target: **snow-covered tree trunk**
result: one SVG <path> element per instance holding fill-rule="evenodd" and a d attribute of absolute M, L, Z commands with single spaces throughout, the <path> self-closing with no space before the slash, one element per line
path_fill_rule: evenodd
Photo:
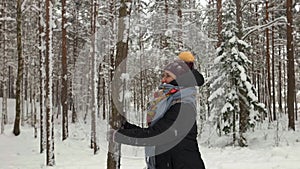
<path fill-rule="evenodd" d="M 276 107 L 276 96 L 275 89 L 276 91 L 275 86 L 275 27 L 273 24 L 272 29 L 271 36 L 272 42 L 271 40 L 272 48 L 272 60 L 271 64 L 272 68 L 272 95 L 271 93 L 272 99 L 272 108 L 273 116 L 273 120 L 277 120 Z M 272 11 L 272 21 L 274 21 L 275 15 L 274 11 Z"/>
<path fill-rule="evenodd" d="M 26 94 L 27 90 L 26 85 L 28 77 L 28 68 L 26 64 L 27 60 L 28 60 L 26 54 L 25 56 L 25 52 L 22 52 L 23 58 L 23 74 L 21 92 L 22 93 L 20 101 L 21 103 L 21 123 L 20 121 L 21 126 L 24 126 L 25 124 L 25 122 L 28 116 L 28 103 L 27 101 L 25 97 L 27 97 Z M 24 41 L 22 45 L 23 50 L 24 48 L 26 39 L 27 39 L 25 32 L 22 36 L 23 36 Z M 22 27 L 23 30 L 26 27 Z M 26 102 L 24 101 L 26 100 Z"/>
<path fill-rule="evenodd" d="M 97 114 L 98 110 L 97 101 L 97 70 L 96 47 L 96 41 L 97 35 L 96 31 L 97 15 L 97 8 L 98 6 L 97 1 L 92 0 L 92 4 L 91 23 L 92 23 L 91 28 L 91 32 L 92 36 L 91 41 L 91 49 L 90 53 L 91 57 L 91 83 L 91 122 L 91 148 L 93 148 L 94 152 L 95 155 L 99 149 L 97 139 Z"/>
<path fill-rule="evenodd" d="M 52 42 L 53 31 L 52 30 L 52 13 L 53 5 L 51 1 L 52 0 L 46 0 L 45 6 L 46 8 L 46 33 L 45 37 L 46 41 L 46 47 L 45 68 L 45 72 L 46 78 L 45 83 L 46 97 L 45 95 L 46 115 L 46 165 L 49 166 L 54 166 L 55 164 L 54 151 L 54 127 L 53 116 L 52 89 L 53 85 L 52 83 L 53 63 Z"/>
<path fill-rule="evenodd" d="M 120 2 L 118 22 L 117 46 L 115 67 L 115 69 L 121 72 L 115 72 L 115 76 L 119 76 L 120 75 L 126 71 L 126 66 L 124 65 L 123 64 L 121 68 L 118 67 L 125 58 L 127 57 L 128 53 L 129 30 L 129 26 L 130 22 L 129 18 L 131 10 L 131 0 L 120 0 Z M 107 156 L 107 169 L 116 169 L 120 168 L 120 157 L 121 145 L 118 143 L 109 142 L 109 146 L 108 148 L 109 150 Z M 109 123 L 111 128 L 114 129 L 118 129 L 124 121 L 124 117 L 120 114 L 123 112 L 118 112 L 117 105 L 121 105 L 121 103 L 119 103 L 119 98 L 114 98 L 112 104 L 112 112 L 110 116 Z M 121 89 L 121 84 L 119 83 L 116 83 L 112 84 L 112 89 L 116 91 L 120 91 Z M 113 77 L 116 78 L 120 78 L 118 77 Z"/>
<path fill-rule="evenodd" d="M 8 73 L 7 64 L 7 43 L 6 22 L 7 21 L 3 20 L 3 24 L 1 27 L 1 29 L 5 30 L 0 34 L 2 35 L 3 33 L 3 41 L 2 45 L 3 49 L 2 64 L 2 83 L 3 87 L 2 94 L 3 92 L 2 103 L 2 112 L 0 115 L 1 119 L 0 134 L 3 134 L 4 132 L 4 126 L 7 120 L 7 98 L 8 100 L 7 91 L 7 77 Z M 6 17 L 6 11 L 4 10 L 6 6 L 6 0 L 3 0 L 2 5 L 3 5 L 3 9 L 1 11 L 1 17 Z"/>
<path fill-rule="evenodd" d="M 164 24 L 163 27 L 164 27 L 161 33 L 160 38 L 160 48 L 162 48 L 163 49 L 168 47 L 169 45 L 167 39 L 167 35 L 166 37 L 165 33 L 168 29 L 168 25 L 169 19 L 168 15 L 169 13 L 169 3 L 168 1 L 170 0 L 164 0 L 164 4 L 162 4 L 162 1 L 158 2 L 157 0 L 156 3 L 161 3 L 158 5 L 164 5 L 164 8 L 160 7 L 160 9 L 163 9 L 163 13 L 160 11 L 161 14 L 164 14 L 164 17 L 165 19 L 163 23 Z"/>
<path fill-rule="evenodd" d="M 177 39 L 178 43 L 177 41 L 178 45 L 178 49 L 179 51 L 183 49 L 183 16 L 182 12 L 183 4 L 182 0 L 177 0 L 177 18 L 178 34 L 178 41 Z"/>
<path fill-rule="evenodd" d="M 17 137 L 20 133 L 20 123 L 22 107 L 21 106 L 22 95 L 21 91 L 23 78 L 23 73 L 24 59 L 22 55 L 22 10 L 21 8 L 22 4 L 22 0 L 18 0 L 17 3 L 17 19 L 16 17 L 17 25 L 17 45 L 18 63 L 17 81 L 16 84 L 16 113 L 13 131 L 13 132 Z"/>
<path fill-rule="evenodd" d="M 39 98 L 40 102 L 39 100 L 40 124 L 40 153 L 43 153 L 46 148 L 46 138 L 45 119 L 45 93 L 45 47 L 44 32 L 45 34 L 44 28 L 45 22 L 44 20 L 43 13 L 40 9 L 39 11 L 39 15 L 38 19 L 39 21 L 38 25 L 39 33 Z M 44 2 L 44 0 L 40 0 L 38 3 L 38 8 L 41 9 L 42 9 L 43 6 L 42 5 Z"/>

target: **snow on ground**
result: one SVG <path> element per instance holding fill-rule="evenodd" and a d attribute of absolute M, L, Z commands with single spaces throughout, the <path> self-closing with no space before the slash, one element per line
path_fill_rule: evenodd
<path fill-rule="evenodd" d="M 56 135 L 57 137 L 55 144 L 55 153 L 56 165 L 53 167 L 45 167 L 45 154 L 39 154 L 39 138 L 35 139 L 33 137 L 33 129 L 29 127 L 25 127 L 21 128 L 21 135 L 17 137 L 12 134 L 12 124 L 5 127 L 5 134 L 0 135 L 0 169 L 37 169 L 42 168 L 65 169 L 106 169 L 106 158 L 107 150 L 105 146 L 100 146 L 100 150 L 97 155 L 93 155 L 93 151 L 89 147 L 89 138 L 86 138 L 86 135 L 79 132 L 73 133 L 65 142 L 59 141 L 60 137 Z M 274 146 L 274 139 L 267 136 L 265 132 L 256 132 L 257 137 L 253 137 L 249 142 L 249 146 L 245 148 L 229 146 L 223 147 L 211 147 L 204 143 L 200 145 L 202 156 L 208 169 L 300 169 L 300 138 L 299 132 L 286 132 L 282 138 L 278 147 Z M 125 156 L 121 161 L 121 169 L 143 169 L 145 166 L 143 157 L 139 154 L 138 157 L 129 156 L 134 154 L 133 152 L 135 148 L 129 146 L 124 148 L 129 152 L 131 147 L 132 152 L 123 156 Z M 70 131 L 74 130 L 79 127 L 75 125 L 70 127 Z"/>
<path fill-rule="evenodd" d="M 249 146 L 244 148 L 239 147 L 229 146 L 232 140 L 230 136 L 217 137 L 214 130 L 205 129 L 199 140 L 202 157 L 206 165 L 207 169 L 300 169 L 300 132 L 299 121 L 297 121 L 297 127 L 295 132 L 291 131 L 287 131 L 286 126 L 287 122 L 285 118 L 277 123 L 264 126 L 258 126 L 256 130 L 247 133 L 248 142 Z M 10 117 L 10 124 L 5 126 L 5 133 L 0 136 L 0 169 L 93 169 L 106 169 L 106 165 L 107 143 L 105 139 L 106 131 L 105 122 L 98 122 L 98 134 L 100 146 L 99 154 L 93 155 L 93 150 L 89 148 L 90 142 L 89 138 L 90 129 L 90 125 L 82 122 L 75 124 L 70 124 L 69 130 L 70 134 L 69 138 L 65 141 L 61 141 L 61 125 L 56 120 L 55 131 L 55 159 L 56 165 L 53 167 L 46 167 L 45 162 L 45 153 L 40 154 L 39 141 L 39 132 L 38 138 L 34 139 L 34 131 L 29 125 L 21 126 L 21 134 L 17 137 L 12 134 L 13 125 L 13 119 Z M 130 146 L 122 146 L 122 150 L 121 169 L 143 169 L 145 166 L 143 155 L 143 149 Z M 13 112 L 13 107 L 9 107 L 10 112 Z M 276 132 L 277 125 L 280 131 Z"/>

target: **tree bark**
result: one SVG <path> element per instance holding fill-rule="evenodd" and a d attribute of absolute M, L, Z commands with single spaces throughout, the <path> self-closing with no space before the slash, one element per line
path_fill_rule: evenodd
<path fill-rule="evenodd" d="M 62 72 L 61 79 L 62 83 L 61 94 L 62 116 L 62 140 L 63 140 L 67 139 L 68 135 L 68 99 L 67 101 L 68 95 L 68 74 L 67 55 L 67 31 L 65 26 L 66 22 L 66 16 L 65 18 L 66 8 L 66 0 L 63 0 L 61 1 L 62 5 L 62 56 L 61 60 L 62 64 Z"/>
<path fill-rule="evenodd" d="M 295 114 L 294 109 L 295 97 L 294 93 L 296 92 L 295 89 L 295 79 L 294 60 L 294 56 L 293 37 L 293 19 L 292 10 L 293 0 L 286 0 L 286 6 L 287 26 L 287 45 L 286 43 L 287 49 L 287 65 L 288 63 L 287 70 L 287 79 L 288 77 L 287 84 L 287 97 L 288 117 L 288 128 L 291 130 L 295 130 Z"/>
<path fill-rule="evenodd" d="M 120 76 L 126 69 L 126 67 L 122 67 L 120 70 L 118 67 L 125 58 L 127 57 L 128 53 L 128 49 L 129 31 L 126 27 L 126 25 L 129 25 L 129 20 L 128 18 L 130 14 L 131 10 L 131 0 L 121 0 L 121 3 L 119 8 L 118 33 L 116 57 L 116 63 L 115 61 L 116 70 L 121 71 L 119 72 L 115 72 L 114 75 L 116 76 Z M 107 156 L 107 169 L 115 169 L 120 168 L 120 159 L 121 145 L 118 143 L 109 142 L 109 150 Z M 118 129 L 124 121 L 124 117 L 118 112 L 117 105 L 121 105 L 118 98 L 116 98 L 112 104 L 112 112 L 109 121 L 110 127 L 113 129 Z M 120 91 L 121 87 L 120 83 L 116 83 L 112 84 L 112 90 Z"/>
<path fill-rule="evenodd" d="M 39 85 L 40 83 L 39 89 L 40 92 L 39 95 L 40 119 L 40 153 L 43 153 L 46 147 L 46 143 L 45 136 L 46 138 L 45 125 L 45 111 L 44 107 L 45 95 L 45 78 L 44 80 L 45 73 L 44 60 L 45 62 L 44 47 L 45 43 L 43 33 L 44 35 L 44 28 L 42 20 L 43 20 L 43 15 L 41 11 L 39 11 L 39 47 L 40 45 L 39 52 L 39 76 Z M 41 6 L 41 1 L 39 1 L 38 6 L 41 10 L 42 4 Z"/>
<path fill-rule="evenodd" d="M 283 59 L 281 57 L 281 47 L 279 47 L 278 51 L 279 51 L 278 55 L 279 55 L 278 72 L 278 105 L 279 113 L 283 113 L 282 100 L 282 61 Z"/>
<path fill-rule="evenodd" d="M 266 55 L 267 77 L 266 89 L 267 91 L 266 104 L 268 108 L 269 116 L 269 121 L 271 121 L 273 120 L 272 116 L 271 101 L 271 81 L 270 64 L 270 41 L 269 32 L 269 28 L 266 28 L 266 32 L 265 30 L 266 36 Z M 269 22 L 269 2 L 267 1 L 265 2 L 266 8 L 266 19 L 265 17 L 266 22 Z"/>
<path fill-rule="evenodd" d="M 21 109 L 22 109 L 21 104 L 22 93 L 21 92 L 23 77 L 23 72 L 24 60 L 22 54 L 22 10 L 21 8 L 22 2 L 23 1 L 19 0 L 17 2 L 17 19 L 16 17 L 17 23 L 17 45 L 18 63 L 17 81 L 16 84 L 16 113 L 13 132 L 17 137 L 20 133 L 20 127 Z"/>
<path fill-rule="evenodd" d="M 51 0 L 46 0 L 46 30 L 46 50 L 45 65 L 46 81 L 45 79 L 46 101 L 46 165 L 49 166 L 54 166 L 55 164 L 54 151 L 54 135 L 53 124 L 54 126 L 53 119 L 53 114 L 52 107 L 53 109 L 52 96 L 52 86 L 53 88 L 52 79 L 52 24 L 52 4 Z"/>
<path fill-rule="evenodd" d="M 97 76 L 97 72 L 96 53 L 96 38 L 97 38 L 96 34 L 96 30 L 97 10 L 97 2 L 93 0 L 92 1 L 93 5 L 92 6 L 92 15 L 91 20 L 92 18 L 91 24 L 92 22 L 91 28 L 92 38 L 91 49 L 92 47 L 91 56 L 91 68 L 92 66 L 91 73 L 91 90 L 92 96 L 91 94 L 92 100 L 91 98 L 92 104 L 91 109 L 92 107 L 91 118 L 91 135 L 92 133 L 91 142 L 91 147 L 93 148 L 94 152 L 94 154 L 96 154 L 99 148 L 98 146 L 97 139 L 97 133 L 96 129 L 97 121 L 97 114 L 98 110 L 97 101 Z"/>
<path fill-rule="evenodd" d="M 276 95 L 275 90 L 275 35 L 274 37 L 275 31 L 275 26 L 272 26 L 272 31 L 271 36 L 272 40 L 271 44 L 272 42 L 272 105 L 273 119 L 274 121 L 277 120 L 276 109 L 276 104 L 275 93 Z M 274 19 L 274 10 L 272 13 L 272 22 Z M 271 89 L 271 86 L 270 87 Z"/>
<path fill-rule="evenodd" d="M 239 105 L 240 109 L 239 116 L 239 138 L 238 142 L 240 146 L 246 146 L 246 142 L 245 144 L 246 138 L 242 135 L 246 132 L 248 124 L 249 116 L 249 110 L 247 110 L 248 107 L 243 98 L 244 97 L 246 98 L 247 93 L 242 89 L 238 89 L 239 97 Z M 236 0 L 236 23 L 238 31 L 237 34 L 237 36 L 240 40 L 242 36 L 242 13 L 241 4 L 241 0 Z M 238 50 L 243 52 L 241 47 L 239 44 L 238 48 L 239 48 Z M 235 118 L 235 117 L 236 116 L 232 117 Z"/>
<path fill-rule="evenodd" d="M 6 31 L 6 22 L 4 19 L 3 24 L 3 28 L 1 24 L 1 29 L 5 30 L 3 32 L 4 39 L 3 37 L 3 52 L 4 54 L 2 62 L 3 66 L 2 75 L 3 79 L 2 80 L 3 89 L 2 92 L 3 96 L 2 105 L 2 114 L 0 114 L 1 118 L 1 129 L 0 134 L 2 134 L 4 133 L 4 129 L 5 125 L 7 122 L 7 85 L 7 76 L 8 72 L 7 65 L 7 48 L 6 43 L 7 38 Z M 2 15 L 0 17 L 6 17 L 6 11 L 3 9 L 6 9 L 6 0 L 3 0 L 3 7 L 1 11 Z M 1 36 L 2 34 L 2 33 L 0 34 Z"/>
<path fill-rule="evenodd" d="M 178 3 L 177 10 L 178 24 L 177 22 L 178 26 L 178 49 L 181 50 L 182 50 L 183 46 L 183 23 L 182 8 L 181 10 L 182 6 L 182 0 L 178 0 L 177 3 Z"/>
<path fill-rule="evenodd" d="M 220 47 L 222 42 L 222 33 L 221 35 L 222 27 L 222 0 L 217 0 L 217 25 L 218 27 L 217 32 L 218 38 L 217 47 Z"/>

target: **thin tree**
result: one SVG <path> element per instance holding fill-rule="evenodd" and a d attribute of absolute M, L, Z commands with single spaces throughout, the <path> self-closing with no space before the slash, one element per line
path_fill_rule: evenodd
<path fill-rule="evenodd" d="M 3 30 L 1 34 L 3 34 L 4 37 L 3 38 L 2 44 L 3 50 L 2 63 L 3 68 L 2 71 L 2 78 L 3 76 L 2 83 L 3 87 L 2 94 L 3 92 L 2 105 L 2 114 L 0 114 L 1 118 L 1 129 L 0 134 L 3 134 L 4 132 L 4 126 L 7 120 L 7 76 L 8 72 L 7 65 L 7 47 L 6 43 L 7 39 L 6 28 L 6 22 L 7 21 L 3 20 L 3 25 L 2 25 L 1 25 L 2 30 Z M 6 9 L 6 0 L 3 0 L 3 7 L 1 11 L 2 16 L 6 17 L 6 11 L 3 9 Z M 3 26 L 3 28 L 2 27 Z"/>
<path fill-rule="evenodd" d="M 46 36 L 45 34 L 46 42 L 46 47 L 45 68 L 46 78 L 45 83 L 46 97 L 45 95 L 46 101 L 46 132 L 46 165 L 49 166 L 54 166 L 55 164 L 54 151 L 54 129 L 53 116 L 52 105 L 53 107 L 52 100 L 52 59 L 53 55 L 52 50 L 52 4 L 51 0 L 47 0 L 45 1 L 46 13 Z"/>
<path fill-rule="evenodd" d="M 282 50 L 280 45 L 278 50 L 279 54 L 278 52 L 279 57 L 278 70 L 278 107 L 279 113 L 283 113 L 282 100 L 282 90 L 283 92 L 282 85 L 282 59 L 283 61 L 281 52 Z"/>
<path fill-rule="evenodd" d="M 68 135 L 68 100 L 67 102 L 68 94 L 68 78 L 67 51 L 67 32 L 65 22 L 66 24 L 66 19 L 65 15 L 66 11 L 66 0 L 61 0 L 62 6 L 62 45 L 62 56 L 61 61 L 62 65 L 62 73 L 61 77 L 62 83 L 61 91 L 61 95 L 62 115 L 62 140 L 63 140 L 67 139 Z"/>
<path fill-rule="evenodd" d="M 45 58 L 44 51 L 45 53 L 44 47 L 45 49 L 44 33 L 44 29 L 43 14 L 41 10 L 38 11 L 39 15 L 39 21 L 38 25 L 39 35 L 39 92 L 40 90 L 39 94 L 40 118 L 40 153 L 43 153 L 46 147 L 46 142 L 45 117 L 45 111 L 44 107 L 45 97 L 45 68 L 44 64 L 45 62 Z M 42 3 L 40 0 L 38 3 L 38 8 L 41 9 L 42 9 Z"/>
<path fill-rule="evenodd" d="M 182 5 L 182 0 L 177 0 L 177 12 L 178 24 L 177 22 L 178 28 L 178 49 L 181 50 L 182 50 L 183 46 L 183 20 L 182 9 L 183 3 Z"/>
<path fill-rule="evenodd" d="M 269 32 L 269 28 L 267 27 L 265 31 L 266 37 L 266 63 L 267 79 L 266 88 L 267 92 L 266 96 L 266 101 L 268 109 L 269 115 L 269 121 L 272 121 L 271 108 L 271 81 L 270 64 L 270 41 Z M 266 19 L 265 17 L 266 22 L 269 22 L 269 1 L 265 1 Z"/>
<path fill-rule="evenodd" d="M 18 63 L 17 79 L 16 86 L 16 105 L 15 110 L 16 108 L 16 113 L 13 131 L 13 132 L 17 137 L 20 133 L 20 127 L 21 109 L 22 109 L 21 104 L 21 99 L 22 95 L 21 90 L 22 87 L 23 73 L 24 59 L 22 55 L 22 0 L 18 0 L 17 3 L 17 19 L 16 17 L 17 23 L 17 45 Z"/>
<path fill-rule="evenodd" d="M 286 9 L 287 23 L 286 28 L 287 26 L 287 32 L 286 30 L 287 36 L 287 45 L 286 43 L 287 51 L 287 80 L 287 97 L 288 117 L 288 128 L 291 130 L 295 130 L 295 114 L 294 109 L 295 97 L 295 77 L 294 60 L 294 56 L 293 37 L 293 14 L 292 16 L 293 10 L 292 12 L 293 4 L 293 0 L 286 0 Z"/>
<path fill-rule="evenodd" d="M 222 42 L 222 33 L 221 35 L 222 27 L 222 0 L 217 0 L 217 25 L 218 27 L 217 32 L 218 38 L 217 47 L 221 47 L 220 46 Z"/>
<path fill-rule="evenodd" d="M 276 95 L 275 90 L 276 90 L 275 87 L 275 27 L 273 24 L 272 28 L 271 35 L 272 42 L 271 40 L 272 52 L 272 63 L 271 61 L 272 69 L 272 108 L 273 116 L 273 120 L 276 120 L 277 119 L 276 110 L 276 101 L 275 96 L 276 98 L 275 93 Z M 272 13 L 272 22 L 274 19 L 274 10 Z M 270 87 L 271 89 L 271 86 Z"/>
<path fill-rule="evenodd" d="M 75 68 L 77 57 L 78 59 L 78 53 L 79 33 L 79 11 L 80 5 L 79 1 L 75 1 L 75 21 L 75 31 L 73 45 L 73 54 L 72 66 L 72 71 L 73 73 Z M 77 115 L 76 111 L 75 106 L 74 90 L 74 78 L 70 78 L 70 87 L 69 92 L 70 90 L 69 97 L 71 97 L 72 102 L 70 103 L 69 103 L 71 107 L 72 111 L 72 123 L 75 123 L 77 119 Z"/>
<path fill-rule="evenodd" d="M 92 48 L 91 51 L 90 56 L 91 54 L 91 68 L 92 66 L 91 73 L 91 91 L 92 95 L 91 98 L 92 103 L 91 108 L 92 108 L 91 117 L 91 148 L 93 148 L 94 152 L 94 154 L 96 154 L 99 148 L 97 142 L 97 132 L 96 128 L 97 122 L 97 114 L 98 110 L 97 101 L 97 88 L 96 90 L 97 84 L 97 73 L 96 54 L 96 40 L 97 36 L 96 32 L 97 14 L 97 1 L 93 0 L 92 0 L 92 4 L 91 23 L 92 23 L 91 28 L 92 39 L 91 48 Z"/>

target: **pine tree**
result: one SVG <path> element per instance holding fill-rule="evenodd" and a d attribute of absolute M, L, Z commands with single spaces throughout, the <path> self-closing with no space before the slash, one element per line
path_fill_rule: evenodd
<path fill-rule="evenodd" d="M 211 101 L 215 119 L 219 119 L 219 126 L 222 131 L 227 134 L 229 133 L 233 133 L 233 140 L 235 145 L 237 131 L 239 131 L 239 145 L 244 146 L 246 145 L 245 139 L 243 135 L 246 129 L 254 126 L 259 117 L 258 110 L 263 110 L 263 106 L 259 104 L 254 87 L 251 83 L 247 73 L 248 66 L 250 63 L 246 55 L 247 50 L 249 50 L 249 45 L 244 41 L 239 38 L 239 30 L 236 19 L 236 3 L 232 0 L 228 0 L 224 5 L 225 12 L 224 17 L 224 21 L 222 33 L 223 41 L 217 51 L 217 57 L 214 62 L 217 74 L 212 79 L 211 83 L 212 93 L 209 99 Z M 247 121 L 238 123 L 237 119 L 244 119 Z M 236 127 L 239 123 L 239 128 Z M 221 112 L 219 114 L 215 112 Z"/>

